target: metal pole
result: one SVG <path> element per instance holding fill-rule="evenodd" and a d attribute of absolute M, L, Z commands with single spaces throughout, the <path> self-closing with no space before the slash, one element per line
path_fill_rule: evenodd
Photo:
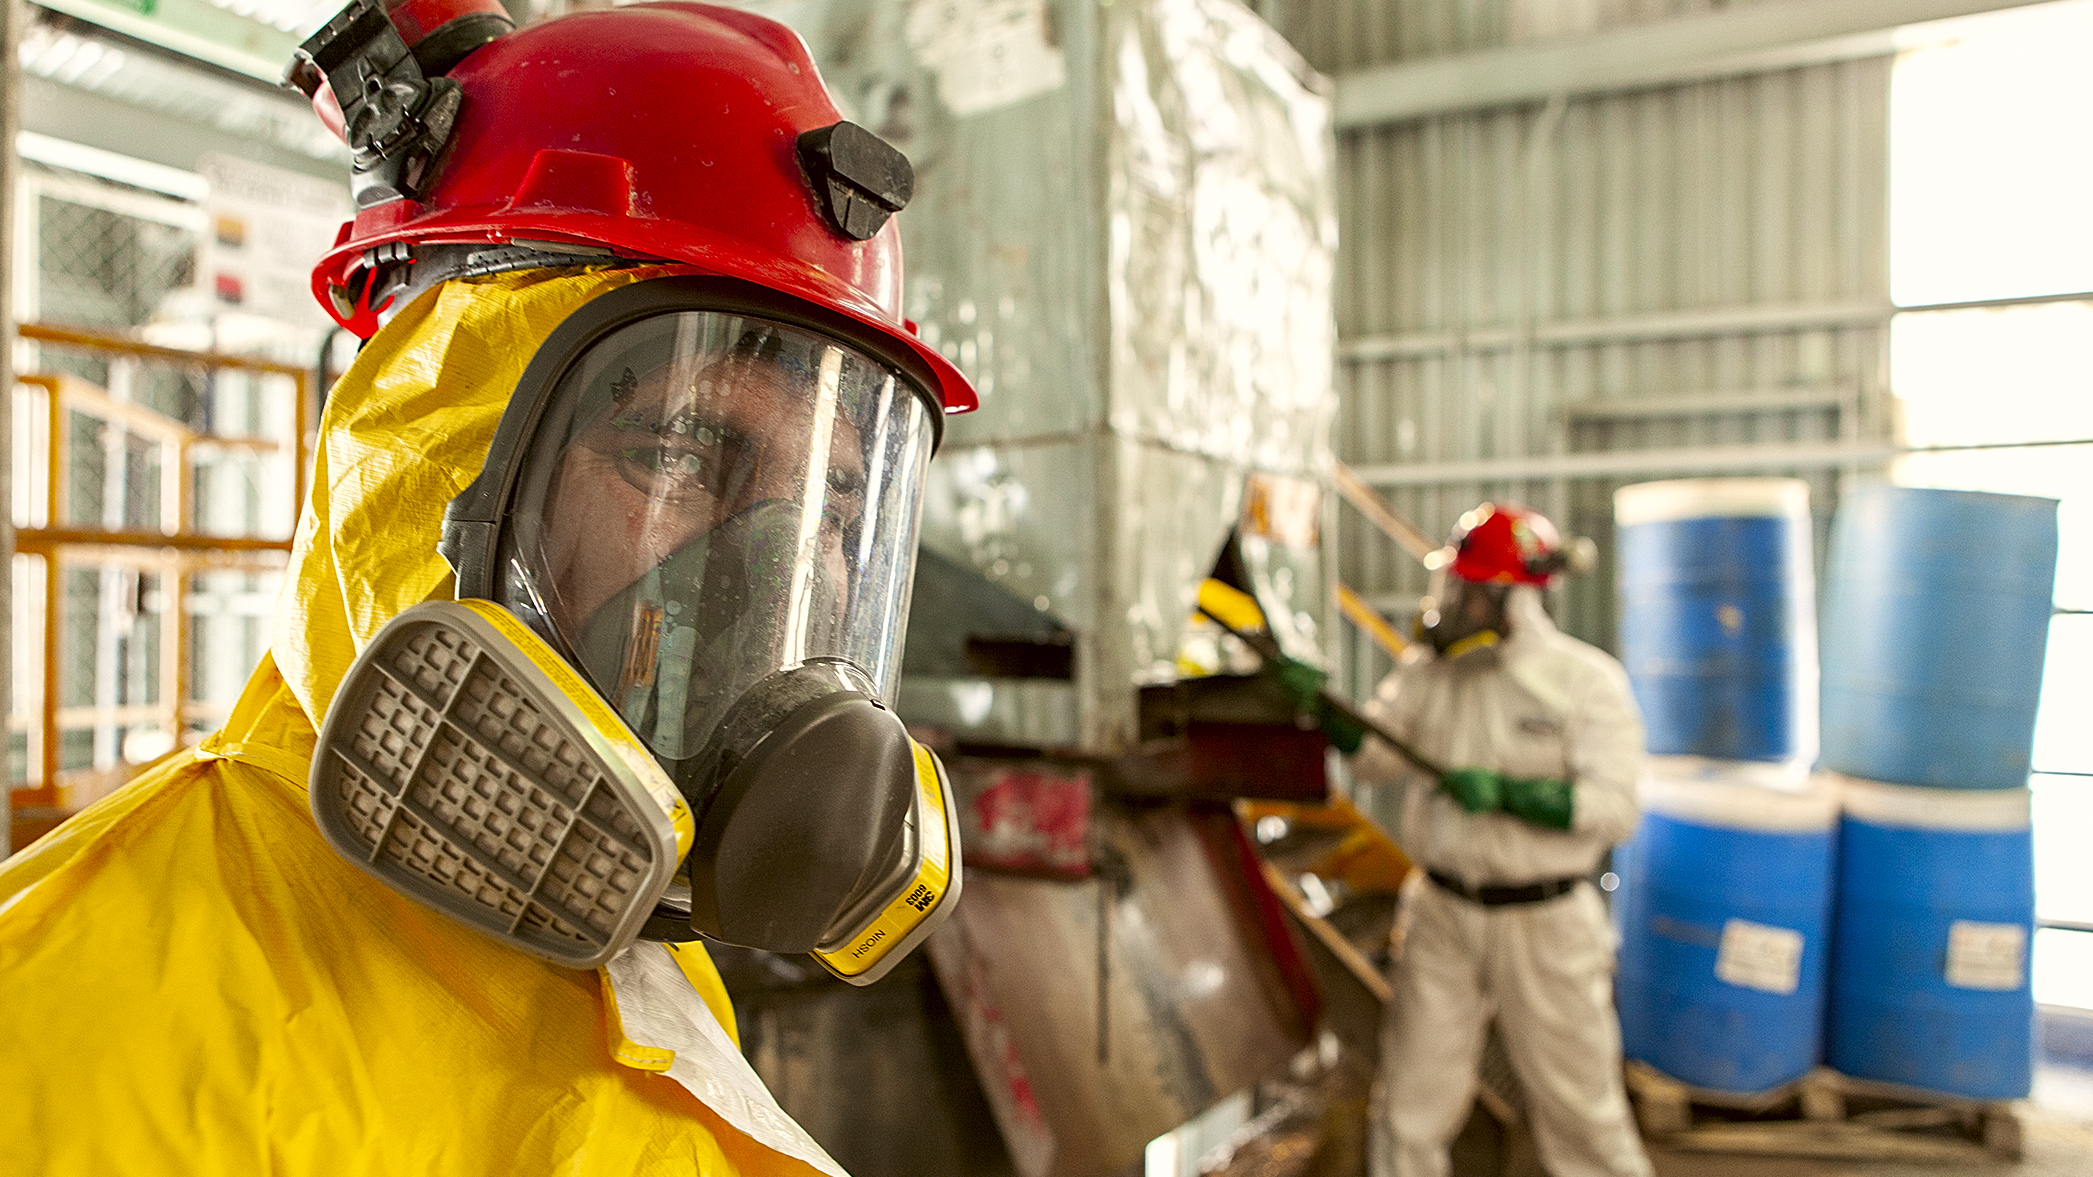
<path fill-rule="evenodd" d="M 11 298 L 15 269 L 25 263 L 14 255 L 14 201 L 17 185 L 16 139 L 19 128 L 20 93 L 18 44 L 24 9 L 16 0 L 0 0 L 0 388 L 6 389 L 6 411 L 0 411 L 0 569 L 0 664 L 9 670 L 6 683 L 0 686 L 0 717 L 11 716 L 13 692 L 12 599 L 14 541 L 11 492 L 14 323 L 15 313 Z M 0 822 L 0 858 L 11 853 L 12 771 L 5 782 L 8 804 L 0 807 L 8 819 Z"/>

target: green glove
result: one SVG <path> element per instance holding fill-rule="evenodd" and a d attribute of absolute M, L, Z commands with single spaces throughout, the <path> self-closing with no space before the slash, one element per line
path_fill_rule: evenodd
<path fill-rule="evenodd" d="M 1363 724 L 1322 700 L 1317 715 L 1320 728 L 1328 743 L 1342 754 L 1349 756 L 1358 752 L 1368 731 Z"/>
<path fill-rule="evenodd" d="M 1572 825 L 1574 802 L 1574 786 L 1570 781 L 1555 779 L 1504 779 L 1502 804 L 1505 811 L 1534 825 L 1549 829 L 1568 830 Z"/>
<path fill-rule="evenodd" d="M 1309 664 L 1283 656 L 1267 664 L 1275 680 L 1282 688 L 1298 713 L 1314 716 L 1327 741 L 1342 754 L 1352 755 L 1362 746 L 1366 731 L 1363 726 L 1331 705 L 1322 692 L 1328 676 L 1325 672 Z"/>
<path fill-rule="evenodd" d="M 1266 662 L 1267 668 L 1299 713 L 1313 714 L 1322 706 L 1321 691 L 1327 679 L 1327 673 L 1314 666 L 1283 655 Z"/>
<path fill-rule="evenodd" d="M 1442 773 L 1439 786 L 1448 793 L 1462 809 L 1470 813 L 1482 813 L 1497 810 L 1503 805 L 1506 779 L 1497 773 L 1482 769 L 1453 769 Z"/>

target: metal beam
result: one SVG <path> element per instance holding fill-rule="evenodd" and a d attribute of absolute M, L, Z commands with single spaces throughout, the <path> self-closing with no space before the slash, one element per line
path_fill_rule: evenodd
<path fill-rule="evenodd" d="M 1521 346 L 1552 347 L 1875 326 L 1885 325 L 1898 309 L 1885 301 L 1820 304 L 1766 304 L 1694 309 L 1589 319 L 1543 321 L 1528 330 L 1505 324 L 1342 339 L 1337 348 L 1341 361 L 1368 362 L 1455 352 L 1503 351 Z"/>
<path fill-rule="evenodd" d="M 311 371 L 304 367 L 254 356 L 173 348 L 143 342 L 91 328 L 44 322 L 18 324 L 17 330 L 21 338 L 62 346 L 179 364 L 198 364 L 215 368 L 228 368 L 287 376 L 297 379 L 307 378 Z"/>
<path fill-rule="evenodd" d="M 1776 388 L 1759 391 L 1730 391 L 1681 396 L 1606 399 L 1566 404 L 1561 410 L 1565 420 L 1579 424 L 1608 421 L 1639 420 L 1668 417 L 1703 417 L 1716 415 L 1842 409 L 1855 401 L 1856 391 L 1848 386 L 1823 388 Z"/>
<path fill-rule="evenodd" d="M 1343 497 L 1383 534 L 1421 560 L 1440 546 L 1412 522 L 1404 517 L 1382 498 L 1348 465 L 1340 461 L 1334 465 L 1333 481 Z"/>
<path fill-rule="evenodd" d="M 19 156 L 38 163 L 95 176 L 158 192 L 195 203 L 202 203 L 209 196 L 209 183 L 193 170 L 177 168 L 30 131 L 19 131 L 14 139 Z"/>
<path fill-rule="evenodd" d="M 139 530 L 105 530 L 69 528 L 23 528 L 15 533 L 16 549 L 23 552 L 44 553 L 54 549 L 84 546 L 157 549 L 215 553 L 226 552 L 291 551 L 294 540 L 192 533 L 172 534 Z"/>
<path fill-rule="evenodd" d="M 1816 469 L 1877 464 L 1903 455 L 2044 448 L 2093 446 L 2093 437 L 2060 440 L 1910 447 L 1877 442 L 1819 441 L 1748 444 L 1727 446 L 1634 449 L 1429 463 L 1353 467 L 1354 475 L 1374 487 L 1428 486 L 1582 478 L 1678 475 L 1717 475 L 1751 472 Z"/>
<path fill-rule="evenodd" d="M 1340 340 L 1337 350 L 1341 362 L 1365 362 L 1417 358 L 1453 352 L 1474 353 L 1509 350 L 1522 346 L 1559 347 L 1882 326 L 1899 313 L 2008 308 L 2066 302 L 2093 302 L 2093 291 L 2072 291 L 2046 294 L 1938 303 L 1896 305 L 1885 302 L 1806 304 L 1753 304 L 1624 315 L 1602 318 L 1543 321 L 1526 328 L 1507 323 L 1352 337 Z"/>
<path fill-rule="evenodd" d="M 30 74 L 22 78 L 20 105 L 23 128 L 51 137 L 193 173 L 202 154 L 216 151 L 343 184 L 347 175 L 346 148 L 341 159 L 321 158 L 289 146 L 304 141 L 290 131 L 288 119 L 274 123 L 230 117 L 241 112 L 221 105 L 211 121 L 142 105 L 104 92 L 87 90 Z M 255 95 L 246 112 L 267 111 L 271 101 Z"/>
<path fill-rule="evenodd" d="M 1881 55 L 1956 36 L 1955 19 L 2025 5 L 2034 0 L 1769 0 L 1763 3 L 1625 27 L 1595 34 L 1550 39 L 1475 52 L 1422 59 L 1350 72 L 1337 77 L 1334 116 L 1339 130 L 1417 119 L 1431 115 L 1544 101 L 1552 97 L 1616 92 Z"/>
<path fill-rule="evenodd" d="M 207 0 L 155 0 L 151 3 L 127 3 L 117 0 L 35 0 L 38 5 L 266 83 L 277 84 L 301 36 Z"/>
<path fill-rule="evenodd" d="M 13 402 L 14 308 L 12 301 L 14 276 L 24 260 L 15 256 L 14 201 L 18 185 L 17 137 L 20 123 L 21 70 L 18 49 L 25 13 L 19 0 L 0 0 L 0 388 L 9 397 L 10 411 L 0 415 L 0 559 L 11 573 L 0 581 L 0 662 L 11 669 L 6 681 L 0 683 L 0 717 L 13 716 L 13 579 L 12 570 L 15 547 L 12 522 Z M 0 860 L 11 854 L 12 790 L 0 791 Z"/>
<path fill-rule="evenodd" d="M 1525 481 L 1537 479 L 1716 474 L 1831 467 L 1884 462 L 1901 451 L 1890 445 L 1831 441 L 1610 451 L 1399 465 L 1355 467 L 1358 477 L 1378 488 Z"/>

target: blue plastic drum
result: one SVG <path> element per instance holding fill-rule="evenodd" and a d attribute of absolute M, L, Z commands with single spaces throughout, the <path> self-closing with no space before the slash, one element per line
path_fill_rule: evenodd
<path fill-rule="evenodd" d="M 1734 1094 L 1757 1094 L 1799 1079 L 1820 1061 L 1837 799 L 1826 783 L 1791 773 L 1792 791 L 1751 783 L 1778 775 L 1763 766 L 1708 764 L 1693 766 L 1658 761 L 1643 788 L 1644 817 L 1635 836 L 1616 857 L 1623 883 L 1615 901 L 1621 930 L 1617 993 L 1625 1054 L 1688 1084 Z"/>
<path fill-rule="evenodd" d="M 1871 780 L 1959 789 L 2017 789 L 2026 785 L 2051 612 L 2058 539 L 2055 500 L 2018 496 L 1872 485 L 1849 491 L 1837 509 L 1826 581 L 1823 662 L 1823 765 L 1828 769 Z"/>
<path fill-rule="evenodd" d="M 2027 1096 L 2031 1080 L 2034 1007 L 2027 968 L 2034 912 L 2028 790 L 1955 791 L 1844 781 L 1827 1055 L 1831 1067 L 1853 1076 L 1976 1099 L 2003 1100 Z"/>
<path fill-rule="evenodd" d="M 1814 583 L 1807 483 L 1795 479 L 1737 478 L 1652 482 L 1625 487 L 1615 493 L 1621 655 L 1647 726 L 1649 751 L 1656 754 L 1809 764 L 1816 759 L 1818 714 Z"/>

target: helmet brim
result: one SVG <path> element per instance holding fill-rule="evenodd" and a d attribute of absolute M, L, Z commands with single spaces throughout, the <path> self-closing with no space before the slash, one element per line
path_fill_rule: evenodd
<path fill-rule="evenodd" d="M 692 267 L 695 271 L 743 280 L 824 307 L 914 353 L 931 372 L 942 409 L 948 415 L 976 410 L 979 398 L 969 379 L 940 351 L 921 340 L 909 322 L 890 319 L 884 309 L 849 282 L 799 260 L 754 247 L 742 240 L 685 223 L 568 209 L 462 209 L 414 216 L 412 208 L 400 210 L 414 219 L 404 224 L 366 214 L 344 227 L 343 235 L 314 269 L 313 290 L 316 298 L 341 325 L 364 338 L 375 332 L 381 306 L 351 306 L 345 315 L 334 292 L 354 288 L 350 277 L 366 263 L 366 252 L 381 244 L 501 244 L 519 240 L 579 246 L 582 252 L 605 251 L 620 259 L 663 262 Z"/>

